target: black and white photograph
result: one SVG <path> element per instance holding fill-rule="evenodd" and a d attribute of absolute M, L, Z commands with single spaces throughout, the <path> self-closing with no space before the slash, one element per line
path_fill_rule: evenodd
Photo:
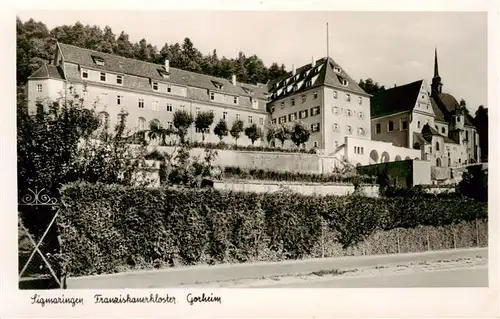
<path fill-rule="evenodd" d="M 31 295 L 31 304 L 59 303 L 42 294 L 97 290 L 90 304 L 135 302 L 125 293 L 106 296 L 110 290 L 195 289 L 188 296 L 156 295 L 155 303 L 222 304 L 219 288 L 247 289 L 308 288 L 489 288 L 489 277 L 488 146 L 489 96 L 488 11 L 303 11 L 155 10 L 145 8 L 141 10 L 20 10 L 15 13 L 16 107 L 15 116 L 17 171 L 17 288 Z"/>

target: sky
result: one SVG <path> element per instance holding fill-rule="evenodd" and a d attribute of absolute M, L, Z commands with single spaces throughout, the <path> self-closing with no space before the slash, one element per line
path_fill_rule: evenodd
<path fill-rule="evenodd" d="M 64 24 L 73 24 L 78 21 L 84 24 L 97 25 L 103 28 L 108 24 L 117 36 L 123 29 L 130 37 L 130 41 L 137 42 L 143 38 L 160 49 L 165 43 L 181 43 L 187 36 L 204 55 L 216 49 L 219 57 L 236 57 L 241 50 L 247 57 L 255 53 L 268 67 L 274 62 L 283 63 L 288 70 L 309 63 L 313 57 L 318 59 L 327 55 L 327 22 L 329 27 L 329 55 L 355 80 L 370 78 L 388 87 L 404 84 L 423 79 L 430 85 L 433 74 L 434 52 L 436 47 L 438 54 L 440 75 L 443 83 L 443 91 L 454 95 L 457 100 L 464 99 L 473 113 L 479 105 L 487 106 L 488 69 L 487 64 L 487 14 L 479 12 L 417 12 L 303 11 L 141 11 L 19 11 L 17 15 L 23 22 L 31 18 L 45 23 L 49 29 Z"/>

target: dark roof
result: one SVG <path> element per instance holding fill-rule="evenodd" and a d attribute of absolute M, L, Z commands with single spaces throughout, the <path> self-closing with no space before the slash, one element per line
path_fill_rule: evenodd
<path fill-rule="evenodd" d="M 442 103 L 449 115 L 455 115 L 458 108 L 459 110 L 460 106 L 460 105 L 457 101 L 453 95 L 446 93 L 440 93 L 439 97 Z M 465 119 L 465 124 L 467 125 L 474 126 L 472 117 L 470 114 L 466 113 L 464 117 Z"/>
<path fill-rule="evenodd" d="M 422 133 L 417 132 L 413 132 L 413 139 L 414 143 L 418 142 L 420 144 L 428 144 L 428 143 L 424 138 L 422 134 Z"/>
<path fill-rule="evenodd" d="M 435 119 L 441 121 L 446 122 L 446 120 L 445 116 L 439 107 L 437 103 L 433 97 L 430 97 L 431 105 L 435 115 Z"/>
<path fill-rule="evenodd" d="M 267 87 L 260 85 L 255 85 L 237 82 L 234 86 L 231 80 L 193 72 L 171 67 L 169 69 L 169 78 L 165 79 L 161 73 L 165 73 L 165 66 L 133 59 L 122 57 L 117 55 L 100 52 L 62 43 L 58 43 L 60 50 L 65 62 L 73 63 L 85 67 L 104 70 L 121 74 L 129 74 L 144 78 L 186 86 L 202 88 L 212 91 L 242 96 L 251 96 L 262 99 L 266 99 Z M 95 58 L 101 58 L 105 65 L 99 65 L 95 63 Z M 212 81 L 222 84 L 222 88 L 217 88 Z M 252 92 L 245 91 L 242 86 L 250 88 Z M 75 79 L 80 79 L 79 74 L 74 74 Z"/>
<path fill-rule="evenodd" d="M 405 111 L 411 111 L 414 107 L 418 97 L 422 85 L 423 79 L 415 82 L 378 92 L 371 99 L 371 117 L 373 118 L 392 114 Z"/>
<path fill-rule="evenodd" d="M 275 100 L 299 93 L 306 90 L 324 85 L 335 87 L 370 97 L 355 81 L 331 58 L 323 58 L 316 61 L 314 66 L 310 63 L 296 69 L 295 76 L 291 71 L 287 75 L 269 83 L 269 91 L 272 95 L 272 100 Z M 347 85 L 342 84 L 343 80 L 347 81 Z"/>
<path fill-rule="evenodd" d="M 49 65 L 45 63 L 40 68 L 35 71 L 32 75 L 27 78 L 30 79 L 46 79 L 50 78 L 55 79 L 64 79 L 64 75 L 62 70 L 61 68 L 54 65 Z"/>

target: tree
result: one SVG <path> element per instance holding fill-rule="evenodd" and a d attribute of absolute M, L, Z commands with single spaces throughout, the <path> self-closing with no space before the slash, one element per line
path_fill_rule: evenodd
<path fill-rule="evenodd" d="M 275 135 L 278 140 L 280 140 L 282 144 L 282 148 L 284 146 L 284 142 L 289 139 L 290 139 L 291 131 L 291 130 L 290 126 L 285 123 L 284 123 L 280 125 L 279 125 Z"/>
<path fill-rule="evenodd" d="M 290 138 L 298 148 L 300 145 L 305 144 L 309 139 L 311 134 L 308 126 L 305 124 L 301 122 L 296 122 L 293 126 L 291 131 Z"/>
<path fill-rule="evenodd" d="M 254 123 L 252 125 L 246 128 L 245 129 L 244 131 L 246 136 L 251 140 L 252 144 L 253 146 L 254 144 L 254 142 L 259 139 L 262 138 L 263 134 L 263 132 L 261 128 L 259 127 Z"/>
<path fill-rule="evenodd" d="M 225 120 L 224 119 L 220 119 L 220 120 L 214 129 L 214 134 L 218 136 L 221 142 L 222 142 L 223 138 L 228 135 L 229 132 L 227 124 Z"/>
<path fill-rule="evenodd" d="M 474 119 L 474 123 L 478 132 L 479 138 L 479 144 L 481 151 L 481 162 L 488 162 L 488 108 L 486 108 L 481 104 L 476 111 Z"/>
<path fill-rule="evenodd" d="M 277 125 L 275 124 L 270 124 L 267 130 L 266 139 L 269 145 L 271 145 L 271 143 L 276 137 L 276 135 L 279 129 Z"/>
<path fill-rule="evenodd" d="M 237 140 L 241 137 L 240 136 L 244 129 L 244 122 L 238 119 L 233 122 L 230 132 L 231 136 L 235 139 L 236 144 L 237 144 Z"/>
<path fill-rule="evenodd" d="M 374 82 L 371 78 L 369 78 L 365 80 L 361 79 L 358 84 L 366 93 L 371 94 L 373 95 L 377 93 L 385 90 L 385 87 L 382 85 L 381 87 L 378 82 Z"/>
<path fill-rule="evenodd" d="M 166 145 L 166 138 L 168 135 L 169 137 L 172 132 L 170 129 L 162 127 L 159 123 L 155 121 L 151 121 L 150 124 L 148 135 L 149 139 L 156 140 L 154 139 L 159 139 L 160 143 L 162 146 Z"/>
<path fill-rule="evenodd" d="M 205 133 L 209 133 L 209 129 L 212 124 L 213 124 L 214 117 L 214 113 L 210 111 L 205 111 L 207 112 L 199 112 L 196 116 L 195 123 L 195 127 L 202 132 L 202 141 L 205 141 Z"/>
<path fill-rule="evenodd" d="M 179 137 L 181 144 L 185 144 L 185 137 L 189 128 L 192 124 L 194 120 L 191 114 L 184 110 L 177 110 L 174 114 L 173 120 L 173 124 L 176 129 L 177 129 L 176 133 Z"/>

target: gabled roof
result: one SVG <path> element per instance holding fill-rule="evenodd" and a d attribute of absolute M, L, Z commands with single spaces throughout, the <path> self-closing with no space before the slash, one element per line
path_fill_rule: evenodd
<path fill-rule="evenodd" d="M 162 74 L 166 73 L 164 65 L 156 64 L 123 57 L 117 55 L 100 52 L 62 43 L 57 43 L 65 62 L 73 63 L 85 67 L 121 74 L 127 74 L 149 79 L 181 85 L 201 88 L 216 92 L 219 92 L 231 95 L 250 96 L 262 99 L 266 99 L 267 88 L 265 86 L 237 83 L 234 86 L 230 80 L 184 70 L 172 67 L 169 68 L 168 79 L 164 78 Z M 242 89 L 242 85 L 253 88 L 252 95 Z M 95 64 L 95 57 L 103 59 L 104 65 Z M 215 87 L 212 81 L 222 84 L 221 90 Z M 79 79 L 79 73 L 72 76 L 68 75 L 68 78 L 74 77 L 75 79 Z"/>
<path fill-rule="evenodd" d="M 423 79 L 415 82 L 378 92 L 371 99 L 371 117 L 374 118 L 401 112 L 406 111 L 411 111 L 415 106 L 423 81 Z"/>
<path fill-rule="evenodd" d="M 45 63 L 40 68 L 35 71 L 32 75 L 27 78 L 30 79 L 59 79 L 63 80 L 64 79 L 64 75 L 62 71 L 59 67 L 53 65 L 49 65 Z"/>
<path fill-rule="evenodd" d="M 364 90 L 360 88 L 356 81 L 351 78 L 332 58 L 323 58 L 314 62 L 314 66 L 312 63 L 299 67 L 296 71 L 294 76 L 291 71 L 287 75 L 269 83 L 269 91 L 272 95 L 272 100 L 275 100 L 299 93 L 306 90 L 324 85 L 335 87 L 370 97 Z M 344 79 L 347 85 L 341 84 Z"/>

